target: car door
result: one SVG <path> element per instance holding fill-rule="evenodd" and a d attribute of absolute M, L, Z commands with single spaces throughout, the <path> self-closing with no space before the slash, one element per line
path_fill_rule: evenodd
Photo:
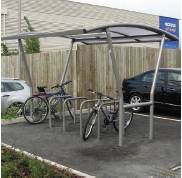
<path fill-rule="evenodd" d="M 6 91 L 6 89 L 4 83 L 5 82 L 1 82 L 1 113 L 5 113 L 6 111 L 7 106 L 8 108 L 8 101 L 9 95 Z"/>
<path fill-rule="evenodd" d="M 181 106 L 181 72 L 179 71 L 168 71 L 168 74 L 167 87 L 165 99 L 165 103 L 172 106 L 177 106 L 177 107 Z"/>
<path fill-rule="evenodd" d="M 154 99 L 155 103 L 159 103 L 160 104 L 164 102 L 164 92 L 166 89 L 167 84 L 166 79 L 167 81 L 167 73 L 164 71 L 159 71 L 157 77 L 156 85 L 154 93 Z M 142 95 L 144 99 L 145 100 L 149 101 L 150 99 L 150 93 L 153 79 L 154 75 L 154 71 L 150 71 L 146 73 L 141 76 L 141 80 L 142 90 L 143 94 Z"/>

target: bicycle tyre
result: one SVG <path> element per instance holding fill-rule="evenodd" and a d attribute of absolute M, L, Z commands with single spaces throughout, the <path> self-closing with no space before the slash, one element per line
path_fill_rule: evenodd
<path fill-rule="evenodd" d="M 125 130 L 130 127 L 132 122 L 133 116 L 133 111 L 129 111 L 131 112 L 125 112 L 124 115 L 124 128 Z M 119 116 L 119 109 L 117 115 L 113 121 L 113 125 L 117 133 L 118 131 L 119 133 L 119 119 L 118 114 Z"/>
<path fill-rule="evenodd" d="M 23 115 L 25 119 L 26 119 L 28 123 L 33 124 L 38 124 L 44 121 L 46 118 L 48 114 L 49 110 L 48 104 L 42 97 L 36 96 L 31 96 L 33 97 L 29 97 L 25 102 L 23 106 Z M 32 114 L 30 110 L 31 110 L 33 109 L 33 113 Z M 30 107 L 32 107 L 32 102 L 33 104 L 33 108 Z"/>
<path fill-rule="evenodd" d="M 82 137 L 85 142 L 89 137 L 91 133 L 96 120 L 97 114 L 97 113 L 94 109 L 90 114 L 87 120 L 84 128 Z"/>

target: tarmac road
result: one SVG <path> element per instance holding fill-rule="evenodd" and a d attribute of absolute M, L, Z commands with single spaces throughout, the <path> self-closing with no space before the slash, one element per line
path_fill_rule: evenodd
<path fill-rule="evenodd" d="M 27 123 L 22 123 L 4 126 L 2 126 L 2 142 L 12 145 L 16 147 L 59 163 L 72 168 L 82 171 L 91 175 L 95 175 L 99 178 L 115 178 L 138 177 L 140 178 L 152 176 L 154 177 L 167 176 L 172 173 L 168 169 L 174 166 L 180 164 L 181 152 L 181 123 L 176 121 L 159 119 L 154 119 L 154 141 L 148 141 L 149 123 L 148 117 L 139 115 L 134 117 L 131 127 L 128 129 L 124 138 L 124 147 L 118 147 L 118 135 L 113 128 L 113 126 L 110 126 L 106 129 L 101 128 L 101 139 L 99 142 L 96 138 L 96 134 L 93 134 L 90 139 L 84 143 L 79 136 L 79 124 L 74 125 L 71 120 L 67 122 L 67 132 L 63 134 L 62 127 L 62 122 L 54 121 L 54 127 L 49 130 L 47 122 L 37 125 L 30 125 Z M 180 173 L 179 170 L 173 173 L 176 177 L 180 177 Z"/>

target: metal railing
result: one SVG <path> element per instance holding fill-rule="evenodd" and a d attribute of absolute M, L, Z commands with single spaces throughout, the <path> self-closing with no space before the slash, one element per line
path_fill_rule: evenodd
<path fill-rule="evenodd" d="M 83 128 L 82 130 L 83 126 L 82 121 L 82 117 L 83 111 L 82 113 L 83 109 L 83 107 L 86 103 L 88 107 L 88 105 L 88 104 L 96 102 L 98 102 L 100 99 L 91 99 L 89 100 L 83 101 L 80 105 L 80 137 L 82 137 Z M 90 113 L 90 108 L 89 106 L 87 110 L 88 110 L 88 117 Z M 108 101 L 111 99 L 101 99 L 103 101 Z"/>
<path fill-rule="evenodd" d="M 70 95 L 64 95 L 62 96 L 54 96 L 50 98 L 52 99 L 50 99 L 48 104 L 49 106 L 49 111 L 48 115 L 49 123 L 49 128 L 52 128 L 52 124 L 51 111 L 51 101 L 52 103 L 53 99 L 60 98 L 61 100 L 60 101 L 63 99 L 61 98 L 71 98 L 74 96 Z M 61 113 L 62 110 L 62 103 L 60 102 L 60 119 L 62 116 L 61 117 L 62 111 Z"/>
<path fill-rule="evenodd" d="M 66 130 L 66 126 L 65 111 L 65 106 L 68 101 L 74 101 L 74 102 L 78 100 L 88 100 L 88 98 L 84 97 L 72 97 L 74 98 L 69 98 L 64 101 L 63 104 L 63 113 L 62 111 L 63 115 L 63 132 L 67 131 Z M 75 107 L 74 105 L 74 123 L 75 125 L 76 116 Z M 75 103 L 73 104 L 75 105 Z"/>

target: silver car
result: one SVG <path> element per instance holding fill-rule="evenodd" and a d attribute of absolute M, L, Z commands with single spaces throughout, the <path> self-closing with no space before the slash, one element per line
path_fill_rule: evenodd
<path fill-rule="evenodd" d="M 10 107 L 13 106 L 19 105 L 19 106 L 25 102 L 28 97 L 30 97 L 31 93 L 30 87 L 28 85 L 24 80 L 14 79 L 1 79 L 1 113 L 4 114 L 7 112 L 8 108 L 12 108 Z"/>

